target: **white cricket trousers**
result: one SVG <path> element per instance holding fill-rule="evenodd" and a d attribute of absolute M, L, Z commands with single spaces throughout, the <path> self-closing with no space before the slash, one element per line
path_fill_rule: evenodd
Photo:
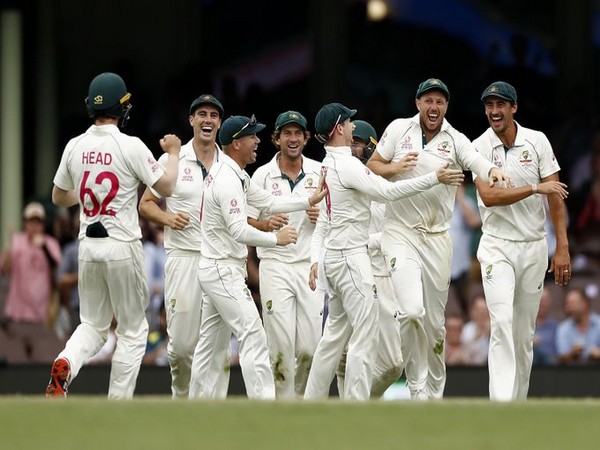
<path fill-rule="evenodd" d="M 190 398 L 218 399 L 220 381 L 223 370 L 229 370 L 229 365 L 224 367 L 222 357 L 225 348 L 229 346 L 232 331 L 239 343 L 240 364 L 248 398 L 270 400 L 275 399 L 275 386 L 270 364 L 266 336 L 258 311 L 251 294 L 245 283 L 246 271 L 246 260 L 217 260 L 201 257 L 198 269 L 198 277 L 203 292 L 202 319 L 199 338 L 193 358 L 190 388 Z"/>
<path fill-rule="evenodd" d="M 491 400 L 506 401 L 527 398 L 533 358 L 533 340 L 536 319 L 542 294 L 545 275 L 548 266 L 547 239 L 525 242 L 508 241 L 485 234 L 481 238 L 477 254 L 481 267 L 483 287 L 490 316 L 491 331 L 488 361 L 489 375 L 489 392 Z"/>
<path fill-rule="evenodd" d="M 395 221 L 388 220 L 382 234 L 381 248 L 389 268 L 400 312 L 402 351 L 404 358 L 406 378 L 412 397 L 419 398 L 424 391 L 428 398 L 442 399 L 446 381 L 445 350 L 445 311 L 449 287 L 452 250 L 451 238 L 447 232 L 435 233 L 425 233 L 410 229 Z"/>
<path fill-rule="evenodd" d="M 401 348 L 401 329 L 399 321 L 395 316 L 398 312 L 398 304 L 390 276 L 374 276 L 375 282 L 377 287 L 379 310 L 379 319 L 378 323 L 379 333 L 379 339 L 377 355 L 371 390 L 371 398 L 380 398 L 390 386 L 400 378 L 403 368 L 403 358 Z"/>
<path fill-rule="evenodd" d="M 400 378 L 404 366 L 402 357 L 401 344 L 400 324 L 397 318 L 398 308 L 390 276 L 373 276 L 377 287 L 377 302 L 379 306 L 379 319 L 378 323 L 379 333 L 379 340 L 370 395 L 372 399 L 380 398 L 390 386 Z M 337 378 L 338 392 L 344 392 L 346 362 L 346 354 L 343 353 L 337 372 Z"/>
<path fill-rule="evenodd" d="M 269 349 L 271 364 L 274 376 L 277 398 L 303 398 L 314 353 L 321 336 L 324 295 L 319 291 L 312 291 L 307 282 L 310 269 L 310 261 L 286 263 L 270 258 L 260 260 L 259 271 L 259 278 L 263 321 Z"/>
<path fill-rule="evenodd" d="M 145 311 L 149 302 L 144 261 L 144 255 L 141 241 L 125 242 L 108 238 L 86 238 L 81 241 L 79 249 L 79 268 L 80 316 L 81 322 L 72 335 L 57 358 L 66 358 L 70 364 L 72 382 L 86 360 L 97 353 L 106 341 L 113 315 L 118 323 L 115 331 L 117 338 L 116 348 L 112 358 L 108 395 L 108 399 L 132 399 L 142 359 L 147 345 L 148 327 Z"/>
<path fill-rule="evenodd" d="M 196 345 L 198 341 L 201 319 L 202 292 L 198 278 L 199 252 L 180 250 L 171 250 L 168 255 L 165 266 L 165 305 L 167 321 L 167 331 L 169 338 L 167 346 L 167 353 L 171 375 L 171 389 L 173 398 L 188 398 L 192 363 Z M 216 393 L 218 398 L 226 398 L 229 384 L 229 370 L 222 370 L 217 385 Z M 221 358 L 224 368 L 229 365 L 230 356 L 229 346 L 227 346 Z"/>
<path fill-rule="evenodd" d="M 378 306 L 376 300 L 376 290 L 371 267 L 370 258 L 366 247 L 347 250 L 326 250 L 324 260 L 326 277 L 331 290 L 328 315 L 323 334 L 316 349 L 308 380 L 304 398 L 307 400 L 327 398 L 330 387 L 342 354 L 347 345 L 346 367 L 344 389 L 339 396 L 345 400 L 358 400 L 363 401 L 369 399 L 378 342 Z"/>

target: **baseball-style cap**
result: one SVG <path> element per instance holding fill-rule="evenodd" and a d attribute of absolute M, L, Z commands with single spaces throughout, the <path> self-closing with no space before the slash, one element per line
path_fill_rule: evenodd
<path fill-rule="evenodd" d="M 217 98 L 210 94 L 204 94 L 195 99 L 192 103 L 190 107 L 190 116 L 194 114 L 195 110 L 202 104 L 210 104 L 214 106 L 218 109 L 221 119 L 224 114 L 224 109 L 222 104 Z"/>
<path fill-rule="evenodd" d="M 351 109 L 339 103 L 330 103 L 323 106 L 318 112 L 315 118 L 315 131 L 319 134 L 328 136 L 329 134 L 336 125 L 355 115 L 357 111 L 356 109 Z"/>
<path fill-rule="evenodd" d="M 508 83 L 501 81 L 497 81 L 490 84 L 483 92 L 481 97 L 481 101 L 484 102 L 487 97 L 493 96 L 501 98 L 509 101 L 515 103 L 517 102 L 517 95 L 516 91 L 514 87 Z"/>
<path fill-rule="evenodd" d="M 371 137 L 375 141 L 377 141 L 378 137 L 376 132 L 372 125 L 367 122 L 363 120 L 355 120 L 351 122 L 354 124 L 354 129 L 352 133 L 353 138 L 357 138 L 368 143 L 371 141 Z"/>
<path fill-rule="evenodd" d="M 24 209 L 23 215 L 25 220 L 35 219 L 36 218 L 43 221 L 46 217 L 45 208 L 41 203 L 35 202 L 29 202 Z"/>
<path fill-rule="evenodd" d="M 228 145 L 235 139 L 239 139 L 245 136 L 256 134 L 264 129 L 265 125 L 257 122 L 255 116 L 253 115 L 249 118 L 245 116 L 231 116 L 223 122 L 219 131 L 219 138 L 222 145 Z"/>
<path fill-rule="evenodd" d="M 426 80 L 419 84 L 416 94 L 417 99 L 421 97 L 425 93 L 432 90 L 437 90 L 441 92 L 445 95 L 447 102 L 450 98 L 450 94 L 448 89 L 446 85 L 440 80 L 436 78 L 430 78 Z"/>
<path fill-rule="evenodd" d="M 305 130 L 307 129 L 307 121 L 305 117 L 300 113 L 296 111 L 288 111 L 280 114 L 277 118 L 275 124 L 275 129 L 280 130 L 284 126 L 293 123 L 297 124 Z"/>

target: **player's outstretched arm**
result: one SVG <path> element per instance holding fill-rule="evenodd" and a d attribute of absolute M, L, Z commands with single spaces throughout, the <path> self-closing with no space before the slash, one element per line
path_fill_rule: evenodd
<path fill-rule="evenodd" d="M 370 170 L 388 180 L 396 176 L 411 170 L 416 166 L 418 158 L 418 152 L 410 152 L 399 161 L 395 162 L 389 161 L 384 158 L 375 150 L 367 163 L 367 166 Z"/>
<path fill-rule="evenodd" d="M 160 141 L 161 148 L 169 155 L 163 175 L 156 181 L 152 187 L 161 195 L 167 197 L 172 195 L 174 191 L 178 175 L 178 158 L 181 147 L 181 141 L 176 135 L 170 134 L 166 134 Z"/>

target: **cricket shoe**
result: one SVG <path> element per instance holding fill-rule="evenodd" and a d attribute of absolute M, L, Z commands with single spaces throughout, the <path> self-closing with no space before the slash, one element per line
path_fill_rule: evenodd
<path fill-rule="evenodd" d="M 70 372 L 70 366 L 68 361 L 64 358 L 60 358 L 55 360 L 52 366 L 50 380 L 46 389 L 46 397 L 66 397 L 68 388 Z"/>

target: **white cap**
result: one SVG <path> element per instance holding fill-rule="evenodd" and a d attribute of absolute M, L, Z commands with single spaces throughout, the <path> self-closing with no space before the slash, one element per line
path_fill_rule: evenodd
<path fill-rule="evenodd" d="M 45 208 L 41 203 L 36 202 L 32 202 L 27 204 L 24 210 L 24 219 L 27 220 L 37 218 L 43 221 L 46 217 Z"/>

